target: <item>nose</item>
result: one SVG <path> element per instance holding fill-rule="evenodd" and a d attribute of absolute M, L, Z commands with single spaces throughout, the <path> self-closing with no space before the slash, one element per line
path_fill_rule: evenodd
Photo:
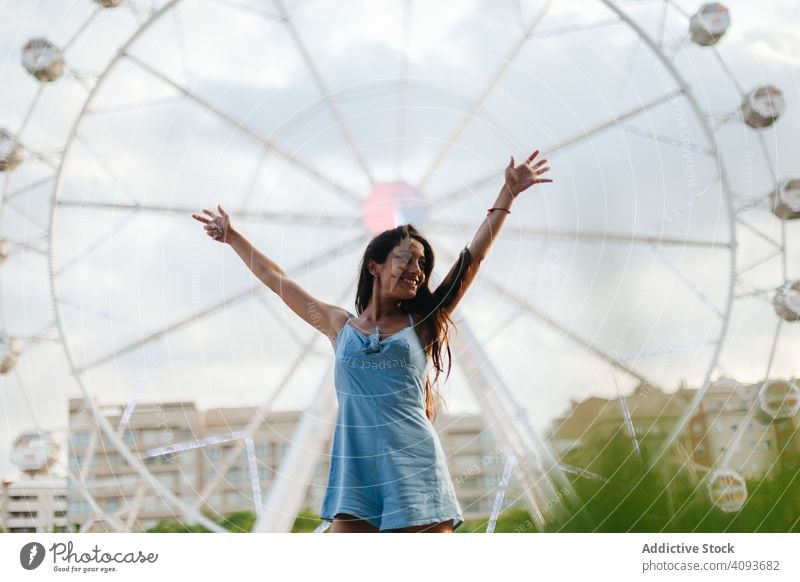
<path fill-rule="evenodd" d="M 418 263 L 412 261 L 408 266 L 407 271 L 415 276 L 421 275 L 422 271 L 420 268 Z"/>

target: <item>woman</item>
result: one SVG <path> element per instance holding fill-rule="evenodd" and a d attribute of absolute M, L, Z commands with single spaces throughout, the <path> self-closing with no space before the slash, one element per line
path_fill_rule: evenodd
<path fill-rule="evenodd" d="M 409 224 L 380 233 L 369 243 L 362 259 L 356 298 L 357 315 L 314 298 L 290 278 L 278 265 L 254 248 L 231 224 L 228 214 L 219 206 L 219 214 L 204 209 L 205 216 L 192 215 L 215 240 L 230 244 L 257 277 L 280 297 L 295 313 L 330 339 L 336 355 L 335 376 L 338 408 L 328 485 L 321 512 L 322 519 L 332 522 L 331 532 L 452 532 L 464 522 L 434 425 L 438 395 L 432 390 L 444 368 L 442 350 L 447 352 L 450 373 L 449 318 L 474 278 L 516 197 L 532 185 L 552 181 L 540 177 L 549 170 L 545 160 L 536 161 L 537 149 L 523 164 L 515 165 L 513 157 L 505 170 L 505 183 L 472 241 L 462 250 L 455 265 L 433 293 L 427 286 L 434 263 L 434 253 L 425 238 Z M 427 379 L 431 364 L 436 372 L 433 384 Z"/>

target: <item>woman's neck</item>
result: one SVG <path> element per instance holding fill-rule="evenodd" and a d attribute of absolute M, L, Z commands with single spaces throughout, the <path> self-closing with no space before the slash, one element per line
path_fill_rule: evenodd
<path fill-rule="evenodd" d="M 376 322 L 401 315 L 405 315 L 401 302 L 394 300 L 386 300 L 383 302 L 373 296 L 363 314 L 368 321 Z"/>

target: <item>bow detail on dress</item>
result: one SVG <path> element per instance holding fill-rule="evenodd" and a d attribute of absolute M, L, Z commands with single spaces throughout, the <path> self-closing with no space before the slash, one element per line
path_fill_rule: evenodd
<path fill-rule="evenodd" d="M 380 331 L 377 325 L 375 333 L 367 338 L 368 344 L 366 347 L 362 348 L 362 352 L 366 354 L 372 353 L 376 353 L 381 351 L 380 336 Z"/>

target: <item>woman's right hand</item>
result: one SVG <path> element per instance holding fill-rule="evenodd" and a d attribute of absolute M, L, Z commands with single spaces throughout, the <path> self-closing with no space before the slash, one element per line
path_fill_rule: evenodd
<path fill-rule="evenodd" d="M 204 228 L 209 236 L 215 240 L 224 243 L 229 242 L 233 231 L 230 221 L 229 215 L 222 209 L 221 205 L 218 206 L 219 215 L 207 209 L 202 210 L 208 217 L 201 216 L 193 213 L 192 217 L 200 222 L 204 223 Z"/>

